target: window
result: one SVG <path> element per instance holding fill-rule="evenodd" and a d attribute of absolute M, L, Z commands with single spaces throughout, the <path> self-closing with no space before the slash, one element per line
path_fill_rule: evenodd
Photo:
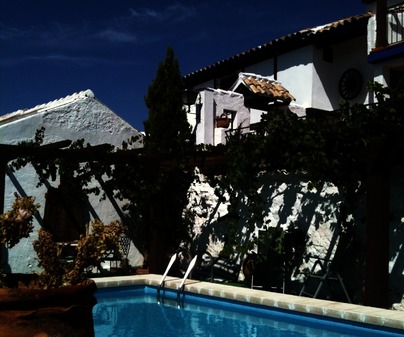
<path fill-rule="evenodd" d="M 86 197 L 79 187 L 66 186 L 61 183 L 58 188 L 49 187 L 46 197 L 43 226 L 47 230 L 52 234 L 55 241 L 60 242 L 71 242 L 79 239 L 81 234 L 85 234 L 86 229 L 86 225 L 89 221 L 89 213 L 85 206 Z"/>

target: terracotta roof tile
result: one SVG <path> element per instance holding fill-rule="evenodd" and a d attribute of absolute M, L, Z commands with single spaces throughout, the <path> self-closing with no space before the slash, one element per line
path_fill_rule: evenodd
<path fill-rule="evenodd" d="M 282 86 L 282 85 L 275 81 L 263 76 L 252 74 L 245 74 L 241 73 L 240 75 L 243 84 L 255 94 L 260 94 L 258 95 L 266 96 L 274 100 L 279 100 L 285 102 L 289 102 L 296 99 L 289 92 L 289 91 Z"/>

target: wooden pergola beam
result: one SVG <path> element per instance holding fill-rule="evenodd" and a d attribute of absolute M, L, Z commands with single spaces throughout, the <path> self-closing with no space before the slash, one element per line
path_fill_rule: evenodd
<path fill-rule="evenodd" d="M 46 160 L 63 159 L 78 163 L 83 162 L 97 162 L 105 164 L 121 164 L 136 165 L 136 161 L 142 161 L 148 167 L 157 169 L 152 172 L 176 166 L 176 161 L 169 155 L 163 155 L 151 156 L 145 155 L 142 148 L 110 152 L 111 148 L 111 144 L 103 144 L 76 149 L 66 148 L 72 143 L 69 139 L 40 146 L 22 145 L 0 144 L 0 152 L 2 155 L 0 162 L 0 212 L 3 213 L 4 209 L 5 178 L 7 170 L 7 163 L 18 158 L 30 157 L 34 159 L 37 163 Z M 196 152 L 193 157 L 188 160 L 188 167 L 199 167 L 205 174 L 222 174 L 226 165 L 226 157 L 222 154 L 212 154 L 205 152 Z"/>

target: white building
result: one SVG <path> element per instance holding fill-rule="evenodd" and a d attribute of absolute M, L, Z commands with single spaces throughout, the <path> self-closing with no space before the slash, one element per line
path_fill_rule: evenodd
<path fill-rule="evenodd" d="M 122 119 L 96 98 L 91 90 L 86 90 L 30 109 L 20 110 L 0 117 L 0 144 L 7 144 L 16 145 L 20 142 L 33 140 L 37 129 L 45 128 L 44 145 L 66 140 L 76 141 L 81 139 L 93 146 L 107 143 L 119 147 L 132 136 L 140 136 L 139 132 Z M 14 192 L 23 195 L 32 195 L 40 205 L 39 215 L 34 222 L 35 228 L 29 239 L 23 239 L 19 244 L 8 251 L 8 256 L 5 262 L 13 273 L 29 273 L 33 271 L 38 271 L 36 257 L 31 244 L 37 237 L 37 230 L 46 217 L 45 208 L 54 220 L 51 224 L 53 234 L 63 241 L 70 241 L 77 233 L 77 228 L 81 228 L 91 220 L 98 219 L 107 224 L 115 220 L 121 220 L 123 213 L 118 202 L 109 198 L 100 201 L 100 197 L 92 194 L 83 203 L 73 191 L 62 191 L 59 177 L 46 180 L 42 186 L 37 187 L 39 177 L 34 167 L 30 164 L 25 167 L 14 172 L 7 170 L 7 175 L 5 179 L 4 210 L 9 210 L 14 200 Z M 143 258 L 132 243 L 128 257 L 132 266 L 142 265 Z M 99 181 L 92 181 L 93 187 L 100 186 Z M 137 142 L 133 147 L 140 147 L 142 142 Z M 64 200 L 58 202 L 59 197 Z"/>
<path fill-rule="evenodd" d="M 368 10 L 375 14 L 369 20 L 368 26 L 367 55 L 367 59 L 373 70 L 373 75 L 375 80 L 386 85 L 394 86 L 404 73 L 404 2 L 397 0 L 384 0 L 380 1 L 370 0 L 363 0 L 368 6 Z"/>
<path fill-rule="evenodd" d="M 403 75 L 404 67 L 404 2 L 396 0 L 363 0 L 368 6 L 369 12 L 316 27 L 304 29 L 269 42 L 183 76 L 188 92 L 197 91 L 195 104 L 190 104 L 189 120 L 194 129 L 197 144 L 217 144 L 226 142 L 226 135 L 239 128 L 244 132 L 253 131 L 262 114 L 276 107 L 287 106 L 299 116 L 308 116 L 312 113 L 321 114 L 338 110 L 343 102 L 365 104 L 375 103 L 375 97 L 367 91 L 367 82 L 374 80 L 385 85 L 394 86 Z M 284 199 L 277 202 L 276 198 L 269 198 L 270 215 L 273 219 L 271 226 L 281 226 L 286 228 L 289 224 L 301 221 L 309 239 L 307 247 L 322 244 L 319 255 L 323 254 L 336 236 L 332 229 L 336 224 L 334 201 L 327 204 L 325 197 L 339 194 L 329 185 L 322 191 L 317 191 L 321 198 L 310 196 L 298 182 L 279 180 L 262 188 L 262 194 L 275 190 L 274 196 Z M 385 265 L 389 265 L 389 284 L 377 285 L 377 277 L 373 283 L 373 289 L 383 287 L 382 292 L 389 292 L 390 299 L 400 299 L 403 294 L 403 247 L 402 224 L 404 213 L 402 205 L 402 168 L 393 167 L 391 171 L 391 180 L 386 179 L 383 184 L 390 184 L 390 192 L 378 197 L 392 200 L 390 210 L 381 209 L 373 197 L 372 211 L 390 213 L 390 222 L 386 224 L 390 242 L 389 261 L 379 264 L 385 276 Z M 358 222 L 358 253 L 365 255 L 364 225 Z M 202 236 L 209 226 L 215 227 L 208 222 L 210 218 L 200 218 L 197 236 Z M 359 299 L 362 286 L 361 280 L 347 280 Z M 225 127 L 219 125 L 217 119 L 227 116 L 229 124 Z M 310 204 L 319 205 L 315 212 L 300 206 Z M 374 222 L 369 213 L 359 215 L 359 218 L 368 216 L 367 223 Z M 357 274 L 364 273 L 363 263 L 358 263 Z M 218 238 L 209 237 L 209 241 L 220 245 Z M 322 217 L 322 211 L 334 215 L 330 217 Z M 300 201 L 293 204 L 287 198 Z"/>
<path fill-rule="evenodd" d="M 338 110 L 341 103 L 347 100 L 351 103 L 365 103 L 369 101 L 366 84 L 373 76 L 373 66 L 367 62 L 367 26 L 372 14 L 367 13 L 312 28 L 308 28 L 280 38 L 188 74 L 184 78 L 188 90 L 199 92 L 195 104 L 191 106 L 189 119 L 195 130 L 197 143 L 216 144 L 225 142 L 225 133 L 230 129 L 244 128 L 245 132 L 249 132 L 251 125 L 259 122 L 261 113 L 267 111 L 280 104 L 290 104 L 291 110 L 302 116 L 314 109 L 329 111 Z M 232 120 L 228 128 L 217 128 L 216 118 L 227 114 Z M 247 84 L 241 80 L 246 74 L 257 83 Z M 276 87 L 280 87 L 281 93 Z"/>
<path fill-rule="evenodd" d="M 299 115 L 304 115 L 312 109 L 331 111 L 338 110 L 341 103 L 347 101 L 351 104 L 358 103 L 374 103 L 374 97 L 368 93 L 367 84 L 371 79 L 393 87 L 404 74 L 404 3 L 399 0 L 361 0 L 368 5 L 368 13 L 343 19 L 316 27 L 303 29 L 299 31 L 279 38 L 195 71 L 184 76 L 188 90 L 199 92 L 196 102 L 190 108 L 189 121 L 195 127 L 196 143 L 217 144 L 225 142 L 226 131 L 242 127 L 246 132 L 250 132 L 250 127 L 259 121 L 261 113 L 270 110 L 273 104 L 279 103 L 277 98 L 259 90 L 254 90 L 249 94 L 234 87 L 243 72 L 268 81 L 275 81 L 288 91 L 294 98 L 290 106 Z M 226 114 L 233 119 L 228 128 L 217 127 L 216 118 Z M 256 104 L 258 99 L 259 109 L 251 104 L 252 100 Z"/>

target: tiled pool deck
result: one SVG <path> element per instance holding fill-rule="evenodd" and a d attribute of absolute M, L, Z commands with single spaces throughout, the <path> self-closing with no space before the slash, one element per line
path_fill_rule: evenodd
<path fill-rule="evenodd" d="M 404 330 L 404 311 L 396 311 L 363 306 L 353 304 L 314 299 L 309 298 L 239 287 L 230 286 L 222 284 L 204 282 L 193 280 L 187 280 L 185 287 L 186 292 L 251 303 L 270 307 L 283 309 L 329 317 L 391 328 Z M 98 288 L 140 285 L 158 287 L 162 275 L 148 274 L 146 275 L 140 275 L 116 277 L 94 278 Z M 165 288 L 176 290 L 182 280 L 171 277 L 166 277 Z"/>

